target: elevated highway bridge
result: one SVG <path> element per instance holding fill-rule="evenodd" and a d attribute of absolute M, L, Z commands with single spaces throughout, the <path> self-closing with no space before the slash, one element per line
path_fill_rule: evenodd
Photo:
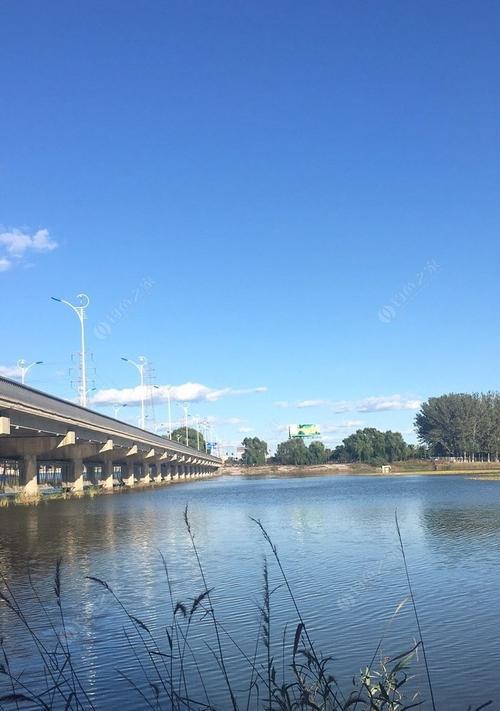
<path fill-rule="evenodd" d="M 212 476 L 217 473 L 223 461 L 207 453 L 178 443 L 116 419 L 37 390 L 0 376 L 0 459 L 3 463 L 3 472 L 9 471 L 9 482 L 13 490 L 36 494 L 43 485 L 45 471 L 57 469 L 61 487 L 75 491 L 82 491 L 88 484 L 109 489 L 119 485 L 130 486 Z"/>

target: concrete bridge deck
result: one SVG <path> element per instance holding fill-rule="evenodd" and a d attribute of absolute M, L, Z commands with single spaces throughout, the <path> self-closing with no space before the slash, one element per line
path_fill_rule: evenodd
<path fill-rule="evenodd" d="M 56 463 L 61 472 L 61 486 L 74 490 L 83 490 L 87 483 L 110 489 L 118 483 L 131 486 L 139 482 L 144 483 L 169 481 L 181 478 L 195 478 L 214 475 L 222 464 L 220 459 L 202 451 L 178 443 L 129 424 L 0 376 L 0 459 L 7 460 L 13 465 L 17 473 L 17 489 L 30 494 L 38 493 L 40 485 L 40 468 L 49 463 Z"/>

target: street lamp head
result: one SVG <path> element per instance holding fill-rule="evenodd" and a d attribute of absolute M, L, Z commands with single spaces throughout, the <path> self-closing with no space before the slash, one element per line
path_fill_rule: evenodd
<path fill-rule="evenodd" d="M 90 305 L 90 300 L 87 294 L 81 293 L 77 295 L 77 297 L 80 301 L 80 305 L 82 308 L 86 308 Z"/>
<path fill-rule="evenodd" d="M 62 299 L 55 297 L 51 296 L 50 298 L 55 301 L 61 303 L 62 301 Z"/>
<path fill-rule="evenodd" d="M 129 359 L 125 357 L 121 357 L 121 361 L 122 360 L 126 362 L 130 361 L 129 360 Z"/>
<path fill-rule="evenodd" d="M 35 364 L 42 364 L 45 362 L 43 361 L 39 360 L 41 361 L 36 361 Z"/>

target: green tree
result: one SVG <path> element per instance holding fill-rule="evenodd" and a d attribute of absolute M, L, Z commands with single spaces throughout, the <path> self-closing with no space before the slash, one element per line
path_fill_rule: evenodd
<path fill-rule="evenodd" d="M 279 464 L 288 465 L 306 465 L 310 463 L 310 451 L 301 438 L 292 438 L 278 444 L 275 457 Z"/>
<path fill-rule="evenodd" d="M 384 436 L 385 450 L 384 455 L 386 460 L 390 462 L 403 460 L 407 458 L 408 452 L 408 447 L 400 432 L 385 431 Z"/>
<path fill-rule="evenodd" d="M 324 444 L 319 441 L 314 441 L 310 443 L 308 448 L 309 452 L 309 460 L 311 464 L 321 464 L 326 462 L 328 458 L 328 452 L 325 448 Z"/>
<path fill-rule="evenodd" d="M 266 464 L 266 459 L 268 446 L 266 442 L 256 437 L 250 438 L 246 437 L 241 444 L 244 448 L 244 450 L 241 461 L 246 466 L 260 466 Z"/>
<path fill-rule="evenodd" d="M 489 392 L 482 394 L 452 393 L 433 398 L 422 404 L 421 408 L 415 419 L 415 424 L 420 442 L 426 445 L 433 454 L 440 456 L 462 457 L 469 461 L 498 459 L 500 447 L 500 392 Z"/>
<path fill-rule="evenodd" d="M 344 444 L 339 444 L 341 445 L 336 446 L 330 456 L 330 460 L 340 463 L 346 463 L 350 461 L 348 452 Z"/>
<path fill-rule="evenodd" d="M 388 461 L 390 462 L 407 458 L 411 451 L 400 433 L 390 431 L 382 432 L 374 428 L 363 428 L 345 438 L 342 444 L 335 449 L 332 458 L 339 462 L 362 462 L 376 464 Z"/>
<path fill-rule="evenodd" d="M 171 438 L 174 442 L 178 442 L 182 444 L 187 444 L 192 447 L 201 451 L 205 451 L 205 440 L 202 433 L 193 428 L 188 428 L 188 441 L 186 441 L 186 431 L 185 427 L 179 427 L 172 432 Z"/>

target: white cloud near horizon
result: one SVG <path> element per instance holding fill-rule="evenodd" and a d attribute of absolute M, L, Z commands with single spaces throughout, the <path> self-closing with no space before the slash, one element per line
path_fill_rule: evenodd
<path fill-rule="evenodd" d="M 26 231 L 19 229 L 2 229 L 0 226 L 0 272 L 4 272 L 9 270 L 16 265 L 22 262 L 25 257 L 33 255 L 35 253 L 43 253 L 50 252 L 58 247 L 58 243 L 51 238 L 47 229 L 41 229 L 30 235 Z"/>
<path fill-rule="evenodd" d="M 170 394 L 170 401 L 183 402 L 214 402 L 224 397 L 254 394 L 266 392 L 267 388 L 263 386 L 252 388 L 226 388 L 216 389 L 197 383 L 188 382 L 183 384 L 175 386 L 162 385 L 153 388 L 149 386 L 117 389 L 118 388 L 102 389 L 95 393 L 92 398 L 92 403 L 96 405 L 124 404 L 131 405 L 140 404 L 142 396 L 146 401 L 152 397 L 158 402 L 167 402 Z"/>
<path fill-rule="evenodd" d="M 294 402 L 280 401 L 274 403 L 276 407 L 285 408 L 294 408 L 327 407 L 337 413 L 353 412 L 370 413 L 399 410 L 417 410 L 421 404 L 421 400 L 414 398 L 409 398 L 399 394 L 395 394 L 387 396 L 372 396 L 357 400 L 344 400 L 340 401 L 320 400 L 303 400 Z"/>
<path fill-rule="evenodd" d="M 339 423 L 326 423 L 320 426 L 320 430 L 322 434 L 330 434 L 340 432 L 344 432 L 347 430 L 354 430 L 362 427 L 366 423 L 362 420 L 349 420 Z"/>
<path fill-rule="evenodd" d="M 13 379 L 20 378 L 21 374 L 19 367 L 16 365 L 8 366 L 4 365 L 0 365 L 0 376 Z"/>

